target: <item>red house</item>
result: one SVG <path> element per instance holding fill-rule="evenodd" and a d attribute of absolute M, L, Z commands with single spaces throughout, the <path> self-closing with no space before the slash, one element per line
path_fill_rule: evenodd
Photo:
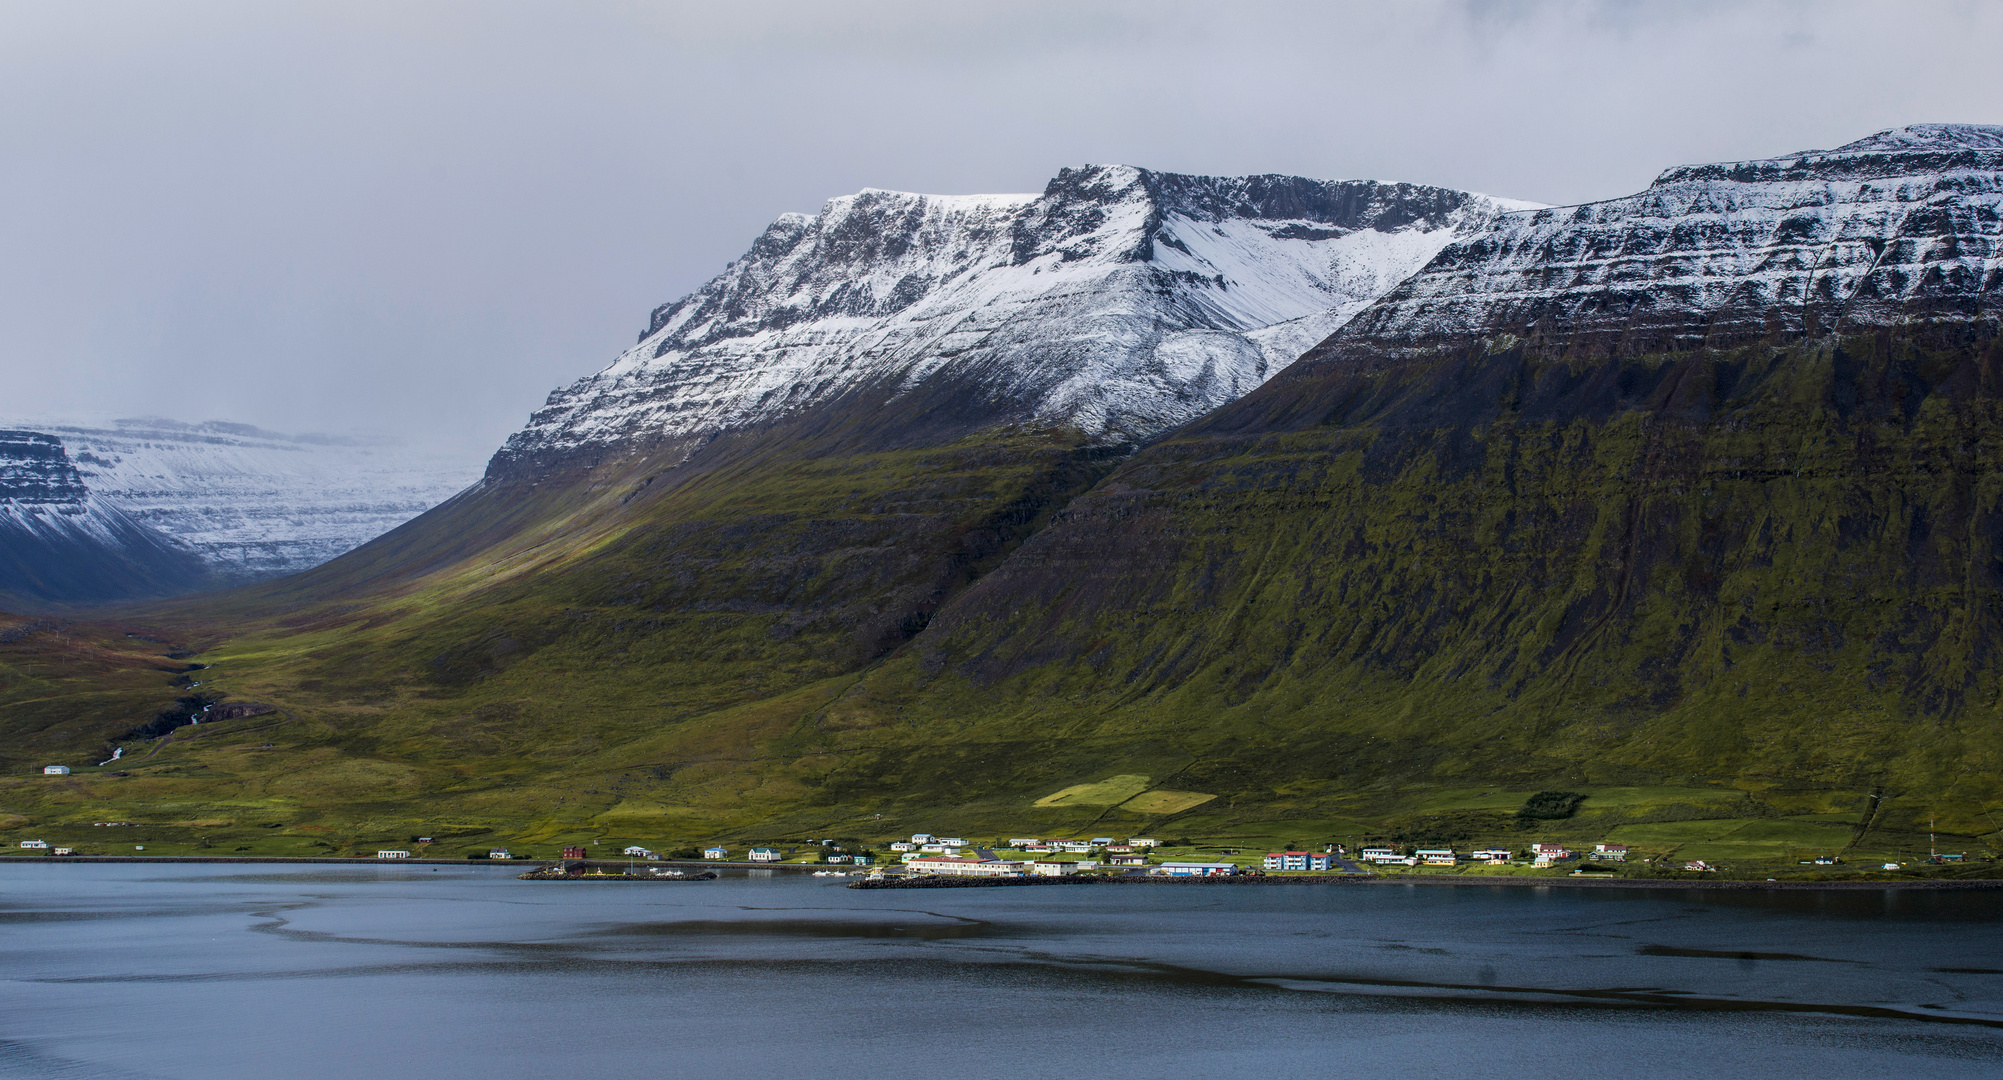
<path fill-rule="evenodd" d="M 586 849 L 582 846 L 565 846 L 562 851 L 562 858 L 566 860 L 578 859 L 582 859 L 586 858 Z"/>

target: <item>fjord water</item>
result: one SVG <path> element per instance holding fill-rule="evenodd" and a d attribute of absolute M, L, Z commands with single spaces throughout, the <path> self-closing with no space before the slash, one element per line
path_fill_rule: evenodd
<path fill-rule="evenodd" d="M 2003 1073 L 2003 900 L 1997 893 L 1861 891 L 1741 892 L 1478 887 L 1160 885 L 867 891 L 782 872 L 689 883 L 532 883 L 502 866 L 0 865 L 0 1076 L 121 1078 L 798 1077 L 1318 1076 L 1361 1068 L 1396 1076 L 1570 1077 L 1995 1076 Z"/>

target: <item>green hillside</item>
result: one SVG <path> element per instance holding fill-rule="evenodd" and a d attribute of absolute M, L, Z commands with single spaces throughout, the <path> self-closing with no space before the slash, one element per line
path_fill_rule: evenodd
<path fill-rule="evenodd" d="M 421 833 L 459 842 L 888 836 L 917 829 L 975 835 L 1155 832 L 1221 846 L 1382 839 L 1482 844 L 1621 839 L 1651 851 L 1784 865 L 1842 849 L 1856 861 L 1923 855 L 1930 821 L 1955 851 L 2003 844 L 1998 678 L 2003 359 L 1992 336 L 1952 329 L 1711 352 L 1591 360 L 1534 355 L 1517 342 L 1437 355 L 1387 371 L 1306 367 L 1116 466 L 1063 432 L 989 431 L 939 446 L 868 449 L 776 440 L 650 474 L 643 463 L 554 495 L 480 496 L 534 517 L 476 539 L 498 511 L 448 505 L 311 580 L 146 612 L 162 638 L 200 641 L 210 689 L 283 708 L 285 723 L 132 747 L 123 777 L 85 771 L 66 786 L 0 781 L 0 810 L 45 833 L 105 815 L 150 821 L 164 844 L 347 852 Z M 1530 795 L 1552 789 L 1588 795 L 1571 819 L 1517 817 Z"/>

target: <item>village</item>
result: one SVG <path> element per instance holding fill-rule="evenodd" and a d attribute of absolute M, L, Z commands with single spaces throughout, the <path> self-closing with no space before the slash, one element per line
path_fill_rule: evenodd
<path fill-rule="evenodd" d="M 816 873 L 828 876 L 1026 878 L 1097 874 L 1139 874 L 1163 877 L 1223 877 L 1272 874 L 1359 875 L 1424 867 L 1505 866 L 1541 870 L 1576 865 L 1575 874 L 1612 870 L 1631 856 L 1627 844 L 1599 843 L 1578 852 L 1560 844 L 1534 843 L 1518 851 L 1500 846 L 1471 849 L 1364 846 L 1352 852 L 1345 844 L 1326 844 L 1321 851 L 1287 850 L 1258 853 L 1223 847 L 1210 857 L 1163 858 L 1164 842 L 1156 838 L 1100 836 L 1080 839 L 1019 837 L 984 842 L 920 832 L 887 845 L 888 857 L 849 841 L 813 840 L 787 847 L 755 846 L 739 849 L 716 843 L 700 849 L 700 858 L 709 862 L 818 867 Z M 631 844 L 621 852 L 624 858 L 658 862 L 665 857 L 644 846 Z M 594 859 L 584 846 L 564 847 L 563 860 Z M 1716 869 L 1692 860 L 1679 868 L 1695 872 Z M 404 852 L 381 852 L 382 857 L 402 857 Z M 510 857 L 498 848 L 492 858 Z M 1186 839 L 1173 846 L 1190 847 Z M 698 854 L 691 849 L 676 856 Z"/>
<path fill-rule="evenodd" d="M 1155 858 L 1163 842 L 1146 837 L 1070 839 L 1012 838 L 999 848 L 970 847 L 963 839 L 919 834 L 889 847 L 901 857 L 901 866 L 883 868 L 882 874 L 1003 877 L 1058 876 L 1086 873 L 1124 872 L 1166 877 L 1224 877 L 1245 874 L 1367 874 L 1373 869 L 1477 863 L 1500 866 L 1517 863 L 1545 869 L 1577 858 L 1577 854 L 1556 844 L 1535 844 L 1522 854 L 1503 848 L 1481 848 L 1465 854 L 1448 848 L 1406 849 L 1388 846 L 1363 846 L 1352 855 L 1344 844 L 1327 844 L 1322 851 L 1285 850 L 1253 854 L 1226 848 L 1213 858 Z M 1625 844 L 1598 844 L 1585 858 L 1591 862 L 1625 862 L 1629 853 Z"/>
<path fill-rule="evenodd" d="M 1589 846 L 1550 842 L 1469 848 L 1327 843 L 1318 851 L 1294 849 L 1259 851 L 1182 839 L 1167 841 L 1147 837 L 1013 838 L 982 841 L 917 832 L 906 839 L 883 844 L 887 854 L 858 839 L 810 839 L 734 847 L 722 842 L 657 851 L 641 843 L 624 842 L 616 856 L 606 847 L 623 841 L 597 840 L 564 844 L 552 864 L 573 872 L 614 862 L 668 864 L 701 862 L 717 867 L 782 867 L 823 876 L 912 879 L 927 878 L 1074 878 L 1081 875 L 1179 878 L 1466 873 L 1614 875 L 1637 863 L 1644 876 L 1720 873 L 1732 867 L 1666 852 L 1641 853 L 1620 842 L 1599 842 Z M 318 862 L 373 855 L 376 859 L 438 861 L 443 854 L 430 836 L 416 836 L 408 848 L 376 848 L 318 857 Z M 1885 872 L 1963 865 L 1967 854 L 1932 850 L 1902 862 L 1871 859 L 1846 871 Z M 10 854 L 102 858 L 101 850 L 41 839 L 23 839 Z M 468 860 L 553 862 L 549 855 L 494 846 L 463 853 Z M 1787 860 L 1815 870 L 1843 866 L 1847 860 L 1835 853 L 1801 852 Z M 682 875 L 663 864 L 643 876 L 672 879 Z M 172 858 L 201 857 L 171 849 L 160 854 Z M 136 844 L 129 857 L 148 857 L 146 845 Z M 1760 874 L 1782 869 L 1762 859 Z M 96 826 L 131 826 L 124 821 L 99 821 Z"/>

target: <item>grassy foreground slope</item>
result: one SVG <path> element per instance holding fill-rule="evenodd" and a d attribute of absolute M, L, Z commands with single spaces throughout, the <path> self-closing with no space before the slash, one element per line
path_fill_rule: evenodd
<path fill-rule="evenodd" d="M 0 770 L 9 777 L 39 772 L 45 764 L 79 765 L 79 754 L 93 761 L 109 756 L 113 741 L 169 704 L 180 691 L 172 682 L 189 668 L 187 657 L 164 643 L 120 629 L 71 619 L 37 618 L 0 614 L 0 727 L 7 735 L 0 743 Z"/>
<path fill-rule="evenodd" d="M 2003 636 L 2002 352 L 1994 338 L 1955 330 L 1927 337 L 1886 333 L 1793 345 L 1584 362 L 1527 355 L 1520 345 L 1441 354 L 1390 373 L 1336 369 L 1316 384 L 1262 390 L 1122 465 L 794 738 L 840 762 L 814 791 L 827 804 L 869 806 L 952 787 L 964 804 L 1001 810 L 1035 789 L 1130 772 L 1217 798 L 1188 811 L 1188 827 L 1250 819 L 1351 820 L 1455 833 L 1433 793 L 1446 790 L 1722 785 L 1747 795 L 1724 820 L 1830 814 L 1875 831 L 1940 829 L 1996 841 L 2003 801 L 2003 717 L 1996 658 Z M 1691 820 L 1688 808 L 1665 805 L 1657 817 Z"/>
<path fill-rule="evenodd" d="M 496 503 L 520 521 L 448 505 L 419 536 L 392 537 L 326 569 L 347 580 L 153 613 L 163 635 L 200 639 L 206 689 L 282 707 L 286 721 L 230 721 L 132 749 L 120 768 L 0 783 L 0 811 L 53 838 L 100 817 L 144 821 L 153 850 L 360 851 L 426 834 L 462 846 L 898 834 L 917 830 L 982 835 L 1157 832 L 1223 846 L 1385 839 L 1473 844 L 1620 839 L 1687 857 L 1782 860 L 1841 849 L 1858 859 L 1911 859 L 1934 820 L 1948 847 L 1979 851 L 1999 840 L 1999 479 L 2003 360 L 1992 337 L 1948 331 L 1592 361 L 1542 357 L 1513 344 L 1440 354 L 1389 373 L 1338 369 L 1261 392 L 1098 476 L 1104 466 L 1064 433 L 994 430 L 942 446 L 723 453 L 680 471 L 641 464 Z M 1521 823 L 1512 810 L 1543 788 L 1588 793 L 1577 818 Z"/>
<path fill-rule="evenodd" d="M 315 574 L 145 612 L 148 633 L 196 645 L 203 693 L 275 705 L 282 715 L 188 726 L 161 740 L 127 740 L 128 757 L 97 769 L 114 738 L 174 700 L 169 671 L 152 675 L 152 695 L 104 705 L 97 727 L 48 744 L 43 756 L 78 768 L 62 785 L 10 769 L 0 800 L 17 825 L 47 833 L 97 820 L 133 820 L 158 831 L 154 851 L 205 841 L 217 849 L 301 853 L 406 839 L 407 832 L 514 839 L 557 835 L 608 813 L 647 833 L 684 820 L 746 822 L 799 798 L 798 784 L 782 772 L 759 775 L 766 736 L 785 730 L 859 671 L 922 630 L 937 607 L 993 565 L 1107 464 L 1069 430 L 994 428 L 938 445 L 896 447 L 836 437 L 725 441 L 670 468 L 646 457 L 553 480 L 547 473 L 474 491 Z"/>

